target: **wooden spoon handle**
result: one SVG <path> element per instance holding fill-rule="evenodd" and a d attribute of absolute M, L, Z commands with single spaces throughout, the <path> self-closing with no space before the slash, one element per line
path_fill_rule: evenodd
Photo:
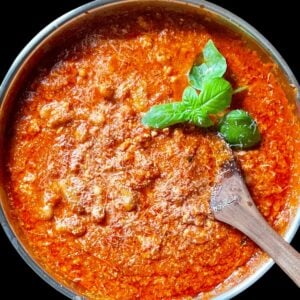
<path fill-rule="evenodd" d="M 215 218 L 233 226 L 245 234 L 273 258 L 273 259 L 292 280 L 300 287 L 300 254 L 287 243 L 266 221 L 257 209 L 241 176 L 234 170 L 230 175 L 222 179 L 222 185 L 216 189 L 215 194 L 212 198 L 212 208 L 214 212 Z"/>
<path fill-rule="evenodd" d="M 244 218 L 244 222 L 234 226 L 244 233 L 273 258 L 273 259 L 281 268 L 295 283 L 300 288 L 300 254 L 283 239 L 265 220 L 258 211 L 254 213 L 250 214 L 243 209 L 240 209 L 240 216 Z"/>

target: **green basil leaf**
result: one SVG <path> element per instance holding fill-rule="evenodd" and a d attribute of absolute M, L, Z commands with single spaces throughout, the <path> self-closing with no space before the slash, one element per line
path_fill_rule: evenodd
<path fill-rule="evenodd" d="M 154 128 L 164 128 L 175 124 L 184 122 L 188 121 L 187 111 L 185 105 L 181 102 L 175 102 L 171 103 L 152 106 L 149 111 L 143 116 L 142 120 L 142 124 L 149 127 Z"/>
<path fill-rule="evenodd" d="M 189 86 L 184 90 L 182 98 L 182 101 L 187 105 L 189 105 L 193 107 L 198 104 L 198 95 L 197 91 L 193 88 Z"/>
<path fill-rule="evenodd" d="M 223 117 L 219 124 L 219 130 L 221 134 L 228 143 L 233 147 L 243 149 L 252 147 L 261 141 L 261 136 L 257 124 L 253 118 L 246 112 L 242 110 L 234 110 L 229 113 Z"/>
<path fill-rule="evenodd" d="M 214 78 L 220 78 L 225 74 L 227 67 L 226 59 L 224 57 L 218 50 L 215 46 L 212 40 L 209 40 L 205 46 L 203 50 L 203 62 L 201 65 L 197 65 L 193 66 L 188 76 L 190 85 L 198 90 L 202 90 L 205 81 Z"/>
<path fill-rule="evenodd" d="M 214 125 L 214 124 L 207 114 L 204 113 L 200 110 L 202 109 L 197 109 L 195 110 L 189 114 L 189 116 L 190 122 L 198 126 L 203 127 L 209 127 Z"/>
<path fill-rule="evenodd" d="M 209 114 L 214 114 L 222 111 L 230 106 L 232 95 L 232 88 L 229 82 L 222 78 L 215 78 L 204 82 L 203 88 L 199 96 L 199 105 L 201 105 L 201 109 L 204 113 Z"/>

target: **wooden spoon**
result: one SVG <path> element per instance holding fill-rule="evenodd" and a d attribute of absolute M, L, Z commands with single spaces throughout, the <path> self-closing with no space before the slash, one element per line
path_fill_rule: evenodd
<path fill-rule="evenodd" d="M 256 207 L 251 197 L 235 160 L 233 157 L 223 165 L 213 188 L 210 205 L 214 215 L 217 220 L 224 222 L 238 229 L 251 239 L 268 254 L 295 283 L 300 288 L 300 254 L 281 237 L 266 221 L 262 216 Z"/>

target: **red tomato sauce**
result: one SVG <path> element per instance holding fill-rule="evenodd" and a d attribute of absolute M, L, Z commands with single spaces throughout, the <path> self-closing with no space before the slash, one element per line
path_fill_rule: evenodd
<path fill-rule="evenodd" d="M 262 136 L 262 143 L 254 149 L 235 153 L 242 168 L 252 196 L 262 214 L 277 231 L 283 232 L 288 224 L 294 188 L 293 174 L 299 176 L 299 166 L 294 158 L 299 145 L 295 142 L 299 134 L 299 125 L 279 81 L 272 70 L 276 66 L 265 62 L 241 37 L 196 15 L 154 9 L 146 11 L 134 11 L 103 19 L 97 28 L 89 29 L 82 40 L 71 45 L 54 58 L 52 65 L 40 72 L 27 87 L 25 93 L 18 101 L 7 135 L 6 164 L 6 182 L 11 210 L 32 254 L 47 272 L 79 293 L 94 299 L 181 299 L 212 290 L 240 267 L 246 266 L 258 252 L 258 248 L 242 234 L 231 227 L 214 220 L 209 207 L 210 192 L 219 168 L 228 155 L 221 142 L 214 132 L 196 128 L 190 125 L 180 125 L 162 130 L 152 130 L 141 125 L 141 117 L 152 105 L 180 100 L 183 90 L 187 85 L 187 73 L 208 40 L 212 39 L 228 62 L 226 77 L 235 87 L 248 86 L 248 91 L 233 96 L 233 106 L 247 110 L 257 122 Z"/>

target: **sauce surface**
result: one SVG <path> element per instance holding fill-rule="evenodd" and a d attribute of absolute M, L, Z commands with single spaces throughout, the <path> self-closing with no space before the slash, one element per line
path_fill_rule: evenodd
<path fill-rule="evenodd" d="M 28 87 L 20 100 L 8 133 L 6 187 L 8 191 L 11 209 L 33 254 L 41 265 L 52 275 L 81 293 L 94 299 L 181 299 L 212 290 L 241 266 L 246 266 L 259 249 L 243 235 L 234 229 L 213 219 L 209 206 L 210 192 L 219 168 L 228 155 L 221 142 L 214 132 L 202 130 L 189 125 L 180 125 L 159 131 L 143 127 L 141 117 L 152 105 L 180 100 L 183 90 L 187 85 L 187 73 L 208 40 L 212 39 L 229 64 L 226 77 L 235 87 L 248 85 L 249 91 L 233 96 L 233 106 L 247 110 L 257 120 L 262 136 L 262 143 L 256 149 L 235 152 L 244 173 L 249 189 L 259 209 L 276 230 L 283 232 L 289 220 L 289 208 L 293 194 L 292 174 L 299 176 L 299 167 L 294 159 L 298 145 L 294 143 L 299 133 L 299 126 L 284 92 L 272 71 L 275 66 L 266 62 L 238 36 L 197 16 L 154 9 L 147 11 L 131 11 L 129 17 L 125 12 L 104 19 L 80 41 L 60 53 L 49 68 L 44 68 Z"/>

